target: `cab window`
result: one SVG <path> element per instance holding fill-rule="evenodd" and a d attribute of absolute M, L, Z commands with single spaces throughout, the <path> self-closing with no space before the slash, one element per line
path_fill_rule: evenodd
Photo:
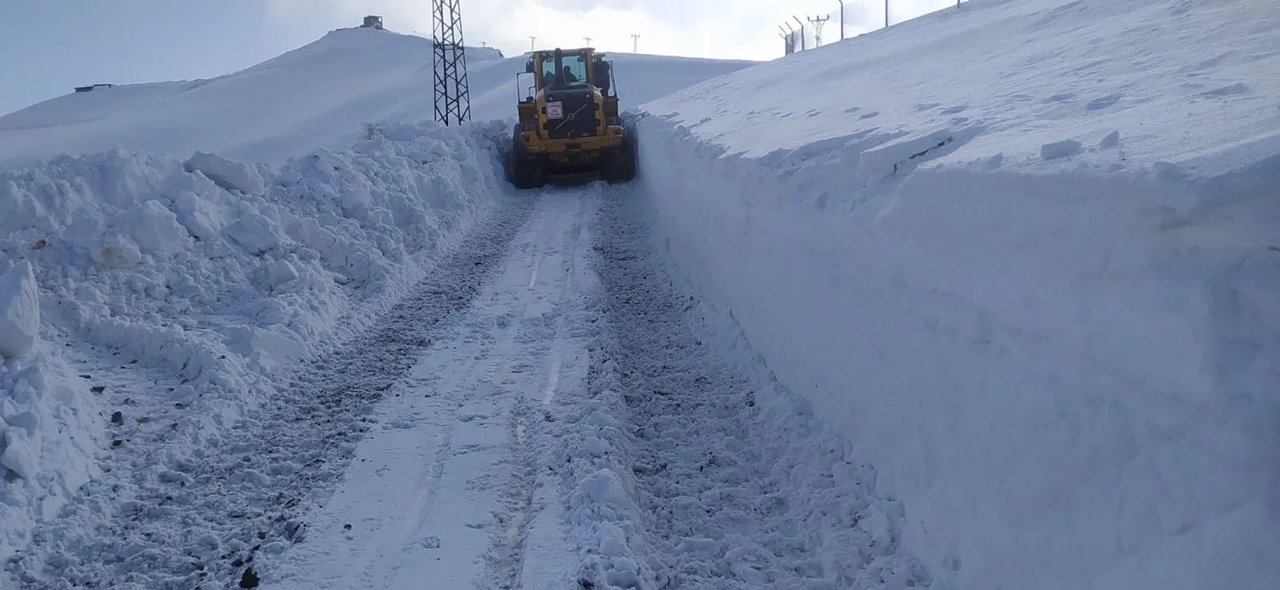
<path fill-rule="evenodd" d="M 566 81 L 571 83 L 576 81 L 580 82 L 584 82 L 588 81 L 586 69 L 586 65 L 581 55 L 573 55 L 567 54 L 563 56 L 562 63 L 563 67 L 567 68 L 570 75 L 566 75 Z M 542 63 L 544 85 L 549 84 L 554 80 L 555 72 L 555 61 L 553 57 L 546 57 Z"/>

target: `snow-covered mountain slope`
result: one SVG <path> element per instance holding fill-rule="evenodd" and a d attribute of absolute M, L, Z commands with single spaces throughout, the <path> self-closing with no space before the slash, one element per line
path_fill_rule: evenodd
<path fill-rule="evenodd" d="M 364 122 L 413 122 L 433 117 L 432 47 L 429 39 L 382 30 L 356 28 L 334 30 L 315 42 L 239 72 L 213 79 L 121 86 L 65 95 L 0 117 L 0 168 L 31 164 L 38 159 L 69 153 L 75 155 L 116 148 L 185 158 L 198 149 L 238 160 L 276 163 L 318 147 L 343 148 L 359 138 Z M 745 67 L 754 62 L 682 58 L 611 53 L 624 109 L 654 99 L 690 84 Z M 516 73 L 524 71 L 525 55 L 503 58 L 492 48 L 468 48 L 468 80 L 473 120 L 515 117 Z"/>
<path fill-rule="evenodd" d="M 1156 0 L 975 0 L 905 24 L 720 77 L 645 105 L 641 170 L 649 201 L 665 221 L 665 242 L 694 280 L 731 305 L 751 340 L 786 385 L 808 396 L 833 431 L 846 433 L 907 510 L 903 546 L 927 561 L 938 587 L 1070 589 L 1280 588 L 1280 472 L 1275 455 L 1280 433 L 1280 43 L 1280 12 L 1271 2 Z"/>

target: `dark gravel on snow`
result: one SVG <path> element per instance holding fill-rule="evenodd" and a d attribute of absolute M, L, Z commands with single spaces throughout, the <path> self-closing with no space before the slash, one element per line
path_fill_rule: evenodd
<path fill-rule="evenodd" d="M 649 206 L 640 195 L 603 198 L 595 233 L 595 269 L 604 288 L 602 307 L 607 335 L 594 353 L 592 381 L 620 388 L 622 439 L 610 441 L 611 450 L 629 470 L 620 476 L 639 510 L 627 540 L 638 558 L 626 563 L 597 560 L 582 575 L 597 590 L 611 589 L 610 572 L 626 586 L 650 590 L 695 589 L 825 588 L 893 590 L 927 586 L 931 577 L 916 560 L 898 552 L 903 507 L 875 494 L 875 469 L 858 461 L 846 441 L 825 435 L 807 403 L 781 386 L 747 341 L 729 310 L 701 298 L 694 288 L 683 283 L 653 231 Z M 620 570 L 637 572 L 636 580 L 617 575 Z"/>

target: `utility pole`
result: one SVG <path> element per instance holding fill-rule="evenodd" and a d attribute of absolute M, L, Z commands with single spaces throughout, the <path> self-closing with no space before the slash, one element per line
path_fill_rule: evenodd
<path fill-rule="evenodd" d="M 536 36 L 530 36 L 531 43 L 531 47 L 530 52 L 535 51 L 535 48 Z"/>
<path fill-rule="evenodd" d="M 820 47 L 822 43 L 821 31 L 827 20 L 829 20 L 829 16 L 818 17 L 816 16 L 808 19 L 811 24 L 813 24 L 815 31 L 815 47 Z"/>
<path fill-rule="evenodd" d="M 468 83 L 459 0 L 433 0 L 433 41 L 434 64 L 433 70 L 435 120 L 447 125 L 469 121 L 470 117 Z"/>
<path fill-rule="evenodd" d="M 638 53 L 638 38 L 641 36 L 638 34 L 632 34 L 633 40 L 633 53 Z"/>
<path fill-rule="evenodd" d="M 840 7 L 840 39 L 843 41 L 845 38 L 845 11 L 844 0 L 838 0 Z"/>
<path fill-rule="evenodd" d="M 885 28 L 889 28 L 889 18 L 890 0 L 885 0 Z"/>
<path fill-rule="evenodd" d="M 591 37 L 585 37 L 583 38 L 586 44 L 586 46 L 590 47 L 591 45 Z"/>

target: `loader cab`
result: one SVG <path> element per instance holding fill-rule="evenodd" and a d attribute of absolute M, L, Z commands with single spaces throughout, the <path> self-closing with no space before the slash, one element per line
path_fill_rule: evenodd
<path fill-rule="evenodd" d="M 532 188 L 545 185 L 554 177 L 558 182 L 569 179 L 601 178 L 611 183 L 627 182 L 635 178 L 636 146 L 633 126 L 621 118 L 611 62 L 591 47 L 535 51 L 529 54 L 523 72 L 516 74 L 518 122 L 512 128 L 512 142 L 507 161 L 508 179 L 519 188 Z"/>
<path fill-rule="evenodd" d="M 605 59 L 605 54 L 596 52 L 593 47 L 534 51 L 526 61 L 524 73 L 516 75 L 520 103 L 531 103 L 536 101 L 541 93 L 548 89 L 584 89 L 593 88 L 602 94 L 602 98 L 616 100 L 612 67 L 612 62 Z M 556 52 L 560 52 L 560 68 L 556 66 Z"/>

